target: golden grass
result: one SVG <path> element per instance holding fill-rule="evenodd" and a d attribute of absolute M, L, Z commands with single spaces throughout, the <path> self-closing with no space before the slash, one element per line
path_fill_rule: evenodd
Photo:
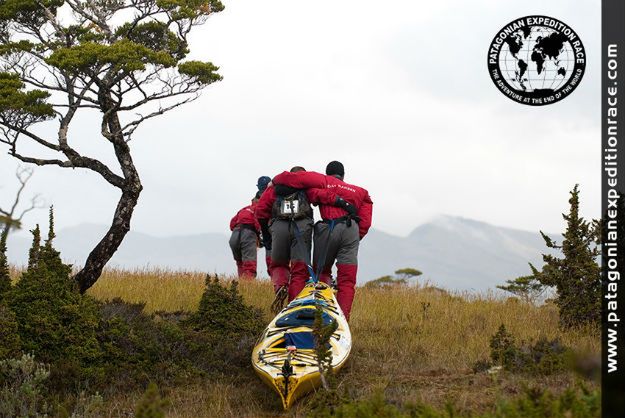
<path fill-rule="evenodd" d="M 399 401 L 422 400 L 439 406 L 450 400 L 462 409 L 480 411 L 493 406 L 497 399 L 518 393 L 524 385 L 532 384 L 558 391 L 575 383 L 578 378 L 572 374 L 533 378 L 525 376 L 476 374 L 471 371 L 474 362 L 489 358 L 489 340 L 502 323 L 519 340 L 534 340 L 542 336 L 561 339 L 564 344 L 580 352 L 595 354 L 600 352 L 599 333 L 587 331 L 564 332 L 558 328 L 558 315 L 556 307 L 548 305 L 538 307 L 489 295 L 450 294 L 427 288 L 398 287 L 389 289 L 358 289 L 350 323 L 353 336 L 353 350 L 347 365 L 339 375 L 339 384 L 358 396 L 382 389 L 392 399 Z M 130 302 L 145 302 L 147 311 L 192 311 L 196 308 L 204 286 L 204 274 L 161 270 L 137 270 L 131 271 L 107 270 L 89 293 L 102 300 L 118 297 Z M 216 416 L 243 417 L 282 415 L 275 395 L 255 378 L 250 370 L 249 376 L 237 381 L 208 382 L 170 390 L 168 395 L 172 402 L 171 417 Z M 261 308 L 269 321 L 269 309 L 273 293 L 269 281 L 246 281 L 240 283 L 240 290 L 247 303 Z M 139 394 L 126 394 L 110 404 L 131 409 Z M 305 402 L 301 402 L 287 415 L 300 417 L 305 411 Z"/>

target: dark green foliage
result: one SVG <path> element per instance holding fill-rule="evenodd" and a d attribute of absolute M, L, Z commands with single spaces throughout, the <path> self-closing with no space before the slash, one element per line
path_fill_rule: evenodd
<path fill-rule="evenodd" d="M 333 318 L 330 324 L 324 325 L 323 320 L 323 308 L 317 305 L 312 331 L 315 343 L 315 352 L 319 368 L 321 374 L 325 376 L 332 371 L 332 353 L 330 344 L 330 340 L 332 336 L 336 331 L 338 327 L 338 323 Z"/>
<path fill-rule="evenodd" d="M 204 84 L 210 84 L 217 81 L 219 81 L 223 78 L 216 72 L 219 68 L 211 63 L 210 62 L 188 61 L 179 65 L 178 68 L 179 72 L 188 76 L 197 82 Z"/>
<path fill-rule="evenodd" d="M 11 288 L 11 281 L 7 258 L 6 253 L 6 243 L 3 235 L 3 238 L 0 238 L 0 303 L 4 297 Z"/>
<path fill-rule="evenodd" d="M 127 39 L 123 39 L 109 45 L 92 42 L 87 42 L 74 46 L 55 50 L 47 60 L 47 63 L 62 70 L 78 74 L 88 74 L 109 64 L 119 72 L 133 72 L 145 70 L 146 65 L 157 65 L 166 68 L 174 66 L 177 60 L 165 51 L 154 51 L 148 47 Z"/>
<path fill-rule="evenodd" d="M 49 10 L 55 14 L 57 9 L 65 2 L 62 0 L 42 0 L 40 3 L 32 0 L 5 0 L 0 5 L 0 21 L 14 21 L 21 24 L 28 24 L 37 27 L 41 26 L 46 20 L 45 13 L 40 4 L 45 6 Z"/>
<path fill-rule="evenodd" d="M 506 281 L 507 285 L 500 285 L 495 287 L 513 294 L 528 303 L 535 303 L 546 290 L 545 286 L 537 280 L 535 276 L 531 275 L 532 276 L 524 276 L 509 280 Z"/>
<path fill-rule="evenodd" d="M 189 53 L 188 40 L 192 29 L 206 22 L 207 18 L 225 8 L 219 0 L 144 0 L 138 1 L 102 0 L 67 2 L 63 0 L 2 0 L 0 4 L 0 141 L 7 146 L 8 153 L 20 161 L 40 165 L 89 169 L 122 192 L 110 227 L 75 276 L 83 293 L 98 280 L 104 267 L 118 249 L 126 234 L 137 202 L 143 187 L 128 143 L 140 125 L 198 98 L 203 88 L 222 79 L 216 66 L 209 62 L 184 61 Z M 96 156 L 90 157 L 80 154 L 79 138 L 67 138 L 74 132 L 72 128 L 81 115 L 94 112 L 100 115 L 98 132 L 115 154 L 114 167 Z M 58 117 L 58 136 L 49 137 L 45 128 L 36 129 L 35 125 Z M 44 157 L 20 154 L 33 149 L 25 144 L 30 142 L 46 149 Z"/>
<path fill-rule="evenodd" d="M 496 334 L 492 336 L 490 341 L 491 359 L 494 363 L 501 365 L 505 364 L 510 359 L 514 357 L 516 352 L 516 348 L 514 338 L 510 333 L 508 333 L 503 323 L 499 328 Z"/>
<path fill-rule="evenodd" d="M 570 210 L 568 214 L 563 214 L 563 218 L 567 222 L 567 226 L 562 244 L 558 245 L 545 234 L 541 233 L 547 247 L 553 249 L 562 250 L 563 259 L 549 254 L 543 254 L 544 265 L 541 272 L 531 265 L 533 276 L 542 285 L 555 288 L 557 292 L 555 302 L 559 309 L 561 326 L 572 327 L 590 324 L 599 324 L 601 320 L 601 269 L 597 261 L 600 252 L 598 244 L 600 233 L 600 223 L 596 221 L 588 222 L 579 216 L 579 192 L 577 184 L 570 193 Z"/>
<path fill-rule="evenodd" d="M 126 390 L 139 386 L 144 386 L 150 381 L 166 384 L 174 382 L 178 379 L 211 372 L 216 367 L 212 348 L 214 343 L 182 328 L 174 322 L 143 313 L 144 304 L 134 304 L 126 303 L 117 298 L 101 305 L 102 318 L 97 333 L 102 352 L 100 361 L 107 366 L 100 386 L 113 390 Z"/>
<path fill-rule="evenodd" d="M 189 377 L 228 374 L 237 374 L 248 367 L 250 351 L 255 340 L 265 326 L 260 311 L 244 304 L 235 281 L 228 287 L 222 286 L 217 278 L 208 278 L 198 311 L 190 315 L 181 313 L 145 315 L 142 304 L 130 304 L 117 299 L 101 305 L 102 321 L 98 331 L 98 339 L 103 349 L 102 360 L 108 366 L 108 380 L 119 389 L 131 388 L 154 381 L 162 385 L 168 385 L 180 380 L 185 382 Z"/>
<path fill-rule="evenodd" d="M 21 347 L 21 343 L 18 331 L 18 325 L 13 312 L 0 300 L 0 360 L 16 356 L 20 351 Z"/>
<path fill-rule="evenodd" d="M 33 245 L 30 251 L 29 266 L 8 296 L 8 304 L 16 316 L 22 347 L 25 352 L 34 353 L 38 360 L 53 364 L 52 373 L 55 378 L 61 379 L 68 375 L 79 377 L 90 374 L 89 370 L 96 365 L 100 352 L 96 332 L 100 317 L 98 303 L 90 297 L 80 295 L 74 281 L 70 278 L 71 268 L 63 263 L 58 252 L 53 248 L 54 230 L 51 222 L 50 232 L 45 244 L 41 246 L 38 226 L 33 232 Z"/>
<path fill-rule="evenodd" d="M 39 255 L 41 247 L 41 235 L 39 225 L 36 225 L 34 230 L 30 231 L 33 236 L 33 241 L 29 253 L 28 266 L 28 270 L 34 270 L 37 266 L 38 261 L 39 259 Z"/>
<path fill-rule="evenodd" d="M 599 391 L 590 391 L 582 387 L 580 390 L 568 389 L 558 396 L 546 390 L 530 388 L 526 390 L 524 396 L 518 398 L 511 401 L 500 402 L 495 412 L 490 414 L 485 414 L 483 418 L 542 418 L 546 417 L 555 418 L 592 418 L 601 416 L 601 397 Z"/>
<path fill-rule="evenodd" d="M 412 268 L 403 268 L 395 271 L 395 275 L 396 275 L 403 279 L 408 279 L 416 277 L 422 275 L 422 272 L 416 269 Z"/>
<path fill-rule="evenodd" d="M 197 313 L 190 315 L 180 313 L 147 315 L 143 311 L 144 305 L 126 303 L 118 299 L 100 304 L 89 296 L 79 294 L 75 280 L 70 279 L 70 267 L 62 263 L 59 254 L 53 247 L 54 232 L 52 219 L 48 238 L 42 246 L 38 226 L 33 232 L 33 245 L 30 252 L 29 267 L 8 295 L 9 306 L 16 314 L 0 305 L 0 324 L 2 328 L 0 354 L 13 355 L 20 349 L 34 353 L 37 359 L 50 364 L 49 389 L 56 393 L 67 393 L 84 386 L 104 391 L 129 390 L 153 381 L 168 385 L 194 377 L 236 373 L 249 364 L 249 352 L 254 340 L 265 326 L 260 311 L 244 304 L 235 282 L 228 287 L 222 286 L 217 279 L 209 279 Z"/>
<path fill-rule="evenodd" d="M 501 325 L 497 333 L 491 337 L 490 343 L 491 353 L 491 359 L 494 365 L 502 366 L 507 371 L 518 373 L 527 373 L 543 375 L 549 375 L 559 373 L 565 371 L 571 357 L 571 351 L 563 346 L 558 339 L 552 340 L 548 340 L 544 337 L 533 343 L 523 343 L 517 344 L 514 338 L 506 329 L 504 325 Z M 486 363 L 482 361 L 474 366 L 475 371 L 487 370 Z"/>
<path fill-rule="evenodd" d="M 136 44 L 142 45 L 153 51 L 160 51 L 165 52 L 175 60 L 183 59 L 189 51 L 187 47 L 187 43 L 183 40 L 179 39 L 177 35 L 169 29 L 165 23 L 156 21 L 152 21 L 135 25 L 127 23 L 119 27 L 116 31 L 116 35 L 121 38 L 125 37 Z"/>
<path fill-rule="evenodd" d="M 325 410 L 316 410 L 307 416 L 315 418 L 436 418 L 527 418 L 599 418 L 601 397 L 599 391 L 589 391 L 583 387 L 577 390 L 568 389 L 558 396 L 546 390 L 529 388 L 522 395 L 510 400 L 500 401 L 493 410 L 480 414 L 465 414 L 458 412 L 452 404 L 440 409 L 422 403 L 399 405 L 389 402 L 380 391 L 367 398 L 346 402 L 333 411 Z"/>
<path fill-rule="evenodd" d="M 348 401 L 331 409 L 322 409 L 318 408 L 311 411 L 308 417 L 321 418 L 339 417 L 344 418 L 397 418 L 410 417 L 396 406 L 388 402 L 384 397 L 383 393 L 377 392 L 370 397 L 362 400 L 354 401 Z"/>
<path fill-rule="evenodd" d="M 147 388 L 143 396 L 137 405 L 135 412 L 135 418 L 164 418 L 166 415 L 165 411 L 169 405 L 169 401 L 167 399 L 163 399 L 160 394 L 157 385 L 154 383 L 150 383 Z"/>
<path fill-rule="evenodd" d="M 322 384 L 322 389 L 316 392 L 310 401 L 309 406 L 314 413 L 332 413 L 338 406 L 342 404 L 345 400 L 337 388 L 337 384 L 332 367 L 332 354 L 329 343 L 338 326 L 337 322 L 333 320 L 327 325 L 323 325 L 323 309 L 319 306 L 317 306 L 312 330 L 315 343 L 315 353 L 319 370 L 321 374 Z"/>
<path fill-rule="evenodd" d="M 410 280 L 419 276 L 422 275 L 422 272 L 416 269 L 412 268 L 403 268 L 395 271 L 395 276 L 388 275 L 380 277 L 374 280 L 370 281 L 365 284 L 365 287 L 370 288 L 384 288 L 398 286 L 408 285 Z"/>
<path fill-rule="evenodd" d="M 240 339 L 250 337 L 257 337 L 266 325 L 260 310 L 246 305 L 238 291 L 238 284 L 235 280 L 231 282 L 229 287 L 222 286 L 217 276 L 212 278 L 208 275 L 206 279 L 206 287 L 199 304 L 199 308 L 183 324 L 194 330 L 210 334 L 221 339 Z"/>
<path fill-rule="evenodd" d="M 52 118 L 54 114 L 52 106 L 44 102 L 50 95 L 49 93 L 41 90 L 25 90 L 25 85 L 20 79 L 18 75 L 4 72 L 0 72 L 0 114 L 5 115 L 13 114 L 21 111 L 23 119 L 33 122 L 43 121 Z"/>

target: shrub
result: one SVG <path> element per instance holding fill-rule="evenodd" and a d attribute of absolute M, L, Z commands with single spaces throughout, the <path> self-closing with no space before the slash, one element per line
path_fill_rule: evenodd
<path fill-rule="evenodd" d="M 221 339 L 239 339 L 251 336 L 256 337 L 264 328 L 265 324 L 261 311 L 245 304 L 242 297 L 238 291 L 238 281 L 232 281 L 229 287 L 222 286 L 217 276 L 213 278 L 208 275 L 205 282 L 206 286 L 197 310 L 185 321 L 184 325 L 194 330 L 211 334 Z"/>
<path fill-rule="evenodd" d="M 108 365 L 106 380 L 118 390 L 127 389 L 153 381 L 161 385 L 168 385 L 179 381 L 186 382 L 190 377 L 229 374 L 236 374 L 247 369 L 249 362 L 249 353 L 256 338 L 265 326 L 260 311 L 245 304 L 234 282 L 227 288 L 221 285 L 217 279 L 208 278 L 205 291 L 201 299 L 198 311 L 192 314 L 179 313 L 156 313 L 149 316 L 143 312 L 144 305 L 127 303 L 118 298 L 104 303 L 100 306 L 102 319 L 97 332 L 102 351 L 102 362 Z"/>
<path fill-rule="evenodd" d="M 333 413 L 327 410 L 313 411 L 308 417 L 321 418 L 335 417 L 340 418 L 456 418 L 464 417 L 483 418 L 599 418 L 601 397 L 598 391 L 589 391 L 582 386 L 581 390 L 569 389 L 559 395 L 555 395 L 547 390 L 533 388 L 527 389 L 522 395 L 510 400 L 500 401 L 493 410 L 480 414 L 464 414 L 457 412 L 453 405 L 447 405 L 444 409 L 435 408 L 429 405 L 421 403 L 398 405 L 391 403 L 379 392 L 367 398 L 347 402 L 337 408 Z"/>
<path fill-rule="evenodd" d="M 0 302 L 11 288 L 11 282 L 10 273 L 8 265 L 8 261 L 6 255 L 6 244 L 4 239 L 0 238 Z"/>
<path fill-rule="evenodd" d="M 0 416 L 5 417 L 18 416 L 23 417 L 36 416 L 46 414 L 49 409 L 44 397 L 46 393 L 45 384 L 50 374 L 48 368 L 42 363 L 35 362 L 34 356 L 25 353 L 21 358 L 4 360 L 0 361 Z"/>
<path fill-rule="evenodd" d="M 546 245 L 549 249 L 562 251 L 562 259 L 550 254 L 543 254 L 544 265 L 540 271 L 530 264 L 533 274 L 525 279 L 543 286 L 555 288 L 557 292 L 555 303 L 559 307 L 560 323 L 563 327 L 576 327 L 588 325 L 598 325 L 601 321 L 601 291 L 602 287 L 601 274 L 601 269 L 598 263 L 598 258 L 600 251 L 599 241 L 601 230 L 600 222 L 596 220 L 589 222 L 579 215 L 579 192 L 577 184 L 570 193 L 570 213 L 562 215 L 567 224 L 562 243 L 558 244 L 545 234 L 541 232 Z"/>
<path fill-rule="evenodd" d="M 29 266 L 8 295 L 8 303 L 17 320 L 19 337 L 24 351 L 34 353 L 38 359 L 52 365 L 52 380 L 63 381 L 67 378 L 78 379 L 89 375 L 98 364 L 100 353 L 96 332 L 100 317 L 98 303 L 91 297 L 81 295 L 70 276 L 71 268 L 61 261 L 59 253 L 51 246 L 55 234 L 51 228 L 45 245 L 40 245 L 38 226 L 33 232 L 33 243 L 30 253 Z"/>
<path fill-rule="evenodd" d="M 141 399 L 137 405 L 135 412 L 135 418 L 164 418 L 166 409 L 169 405 L 169 401 L 161 397 L 156 384 L 150 383 Z"/>
<path fill-rule="evenodd" d="M 18 325 L 14 314 L 7 306 L 0 302 L 0 360 L 11 357 L 13 357 L 19 353 L 21 347 L 21 343 L 18 331 Z"/>
<path fill-rule="evenodd" d="M 597 418 L 601 416 L 601 397 L 599 391 L 590 391 L 583 387 L 578 390 L 569 388 L 559 395 L 555 395 L 551 392 L 547 390 L 536 388 L 528 388 L 523 395 L 512 400 L 500 402 L 497 407 L 494 413 L 485 414 L 483 418 L 542 418 L 546 417 L 555 418 Z"/>
<path fill-rule="evenodd" d="M 104 405 L 104 401 L 101 395 L 97 391 L 94 395 L 89 395 L 84 392 L 81 392 L 76 400 L 71 417 L 72 418 L 84 418 L 97 417 L 102 416 L 101 412 Z"/>
<path fill-rule="evenodd" d="M 571 353 L 570 350 L 563 346 L 558 339 L 550 340 L 542 337 L 534 343 L 525 343 L 517 344 L 513 336 L 508 332 L 503 324 L 502 324 L 495 335 L 492 336 L 490 341 L 491 355 L 491 359 L 494 364 L 501 366 L 507 371 L 539 374 L 544 375 L 549 375 L 561 372 L 565 370 Z M 485 361 L 479 361 L 474 367 L 474 371 L 487 369 Z"/>

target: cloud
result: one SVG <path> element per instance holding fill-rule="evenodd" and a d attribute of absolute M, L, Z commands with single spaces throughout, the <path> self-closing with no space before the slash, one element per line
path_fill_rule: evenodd
<path fill-rule="evenodd" d="M 266 3 L 240 0 L 226 3 L 226 11 L 213 17 L 191 37 L 193 59 L 210 60 L 220 67 L 224 80 L 208 88 L 199 100 L 155 121 L 139 130 L 131 146 L 145 186 L 132 227 L 157 235 L 226 230 L 229 218 L 252 197 L 257 176 L 272 175 L 297 163 L 321 171 L 329 160 L 340 159 L 347 167 L 347 180 L 369 189 L 375 202 L 375 227 L 402 235 L 437 213 L 447 213 L 523 229 L 559 231 L 562 227 L 561 212 L 566 210 L 568 189 L 581 182 L 584 215 L 597 217 L 599 208 L 599 1 L 545 2 L 445 1 L 432 3 L 344 1 L 324 4 L 281 1 Z M 572 96 L 557 104 L 537 109 L 519 105 L 501 95 L 491 82 L 486 69 L 486 51 L 495 31 L 518 16 L 541 13 L 555 16 L 572 25 L 583 38 L 589 58 L 586 77 Z M 86 222 L 109 223 L 118 193 L 96 175 L 84 171 L 47 168 L 37 171 L 31 187 L 56 205 L 61 227 Z M 115 161 L 107 145 L 98 135 L 95 113 L 85 118 L 71 131 L 71 138 L 89 155 L 104 155 L 107 161 Z M 16 166 L 8 156 L 0 156 L 1 184 Z M 31 221 L 44 221 L 45 213 L 32 216 Z"/>

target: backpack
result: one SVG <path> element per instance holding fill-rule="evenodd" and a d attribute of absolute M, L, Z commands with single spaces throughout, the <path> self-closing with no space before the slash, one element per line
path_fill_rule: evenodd
<path fill-rule="evenodd" d="M 312 218 L 312 208 L 304 191 L 297 191 L 297 192 L 284 196 L 278 195 L 272 207 L 272 217 L 275 219 L 290 220 L 297 220 L 309 217 Z"/>

